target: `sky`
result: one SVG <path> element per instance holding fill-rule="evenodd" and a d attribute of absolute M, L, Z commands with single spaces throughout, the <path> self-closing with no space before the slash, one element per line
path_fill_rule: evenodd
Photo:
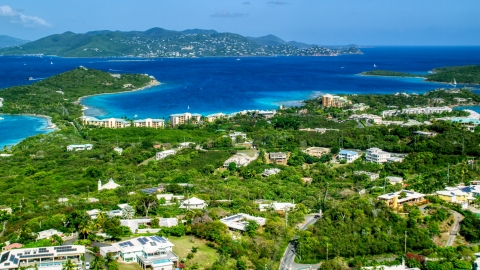
<path fill-rule="evenodd" d="M 34 40 L 50 35 L 71 31 L 77 33 L 99 30 L 141 31 L 156 27 L 172 30 L 182 30 L 196 28 L 236 33 L 246 36 L 259 36 L 273 34 L 287 41 L 294 41 L 323 45 L 345 45 L 349 44 L 368 45 L 480 45 L 480 0 L 293 0 L 108 0 L 44 0 L 40 1 L 28 0 L 0 0 L 0 35 L 6 35 L 29 40 Z"/>

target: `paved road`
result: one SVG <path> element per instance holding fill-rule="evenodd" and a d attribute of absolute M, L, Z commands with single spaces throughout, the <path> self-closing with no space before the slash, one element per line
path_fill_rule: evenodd
<path fill-rule="evenodd" d="M 457 235 L 460 229 L 460 223 L 464 218 L 461 214 L 455 211 L 451 210 L 450 211 L 454 217 L 454 223 L 450 232 L 450 235 L 448 240 L 447 241 L 446 246 L 452 246 L 454 243 Z"/>
<path fill-rule="evenodd" d="M 6 226 L 7 222 L 6 220 L 3 224 L 3 228 L 1 234 L 0 232 L 0 236 L 3 236 Z"/>
<path fill-rule="evenodd" d="M 287 247 L 287 248 L 282 258 L 280 263 L 279 270 L 288 270 L 311 269 L 317 269 L 319 268 L 319 264 L 312 265 L 306 264 L 298 264 L 294 262 L 296 254 L 295 246 L 294 246 L 291 241 Z M 313 216 L 315 215 L 308 215 L 305 220 L 305 222 L 301 225 L 300 230 L 304 230 L 308 228 L 308 226 L 309 226 L 313 224 L 318 220 Z M 298 236 L 294 236 L 294 240 L 298 238 Z"/>

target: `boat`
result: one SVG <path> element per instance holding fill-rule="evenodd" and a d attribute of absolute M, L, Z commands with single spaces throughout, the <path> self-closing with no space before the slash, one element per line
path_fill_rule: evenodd
<path fill-rule="evenodd" d="M 53 64 L 53 62 L 49 63 L 52 64 Z"/>
<path fill-rule="evenodd" d="M 455 79 L 454 77 L 453 84 L 454 85 L 455 85 L 456 87 L 457 83 Z"/>
<path fill-rule="evenodd" d="M 29 77 L 28 80 L 30 81 L 34 80 L 33 77 Z"/>
<path fill-rule="evenodd" d="M 0 117 L 0 120 L 4 120 L 4 118 Z"/>
<path fill-rule="evenodd" d="M 375 63 L 373 66 L 376 67 L 377 67 Z"/>

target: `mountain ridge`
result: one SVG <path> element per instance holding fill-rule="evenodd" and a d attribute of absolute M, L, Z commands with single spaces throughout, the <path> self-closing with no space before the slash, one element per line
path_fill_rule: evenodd
<path fill-rule="evenodd" d="M 29 42 L 29 41 L 5 35 L 0 35 L 0 48 L 4 48 L 8 47 L 21 45 Z"/>
<path fill-rule="evenodd" d="M 343 54 L 362 54 L 356 47 L 336 49 L 296 42 L 287 42 L 278 37 L 271 35 L 255 38 L 227 32 L 221 33 L 214 30 L 194 29 L 189 29 L 177 31 L 156 27 L 143 31 L 120 31 L 102 30 L 92 31 L 80 34 L 69 31 L 59 34 L 52 35 L 18 46 L 0 49 L 0 54 L 7 55 L 27 55 L 31 54 L 50 55 L 69 57 L 196 57 L 229 56 L 235 57 L 248 56 L 335 56 Z"/>

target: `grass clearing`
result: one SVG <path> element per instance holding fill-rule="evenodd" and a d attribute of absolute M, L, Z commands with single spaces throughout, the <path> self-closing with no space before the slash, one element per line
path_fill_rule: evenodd
<path fill-rule="evenodd" d="M 134 263 L 119 263 L 119 269 L 126 270 L 144 270 L 138 265 L 140 264 Z"/>
<path fill-rule="evenodd" d="M 187 256 L 191 251 L 192 247 L 197 247 L 198 249 L 193 258 L 191 259 L 186 259 L 185 264 L 188 268 L 196 264 L 199 266 L 199 269 L 204 269 L 213 265 L 213 264 L 219 257 L 217 251 L 213 248 L 206 246 L 207 241 L 203 240 L 191 236 L 173 237 L 173 236 L 168 238 L 174 245 L 173 250 L 178 256 L 180 261 L 181 260 L 188 257 Z"/>

